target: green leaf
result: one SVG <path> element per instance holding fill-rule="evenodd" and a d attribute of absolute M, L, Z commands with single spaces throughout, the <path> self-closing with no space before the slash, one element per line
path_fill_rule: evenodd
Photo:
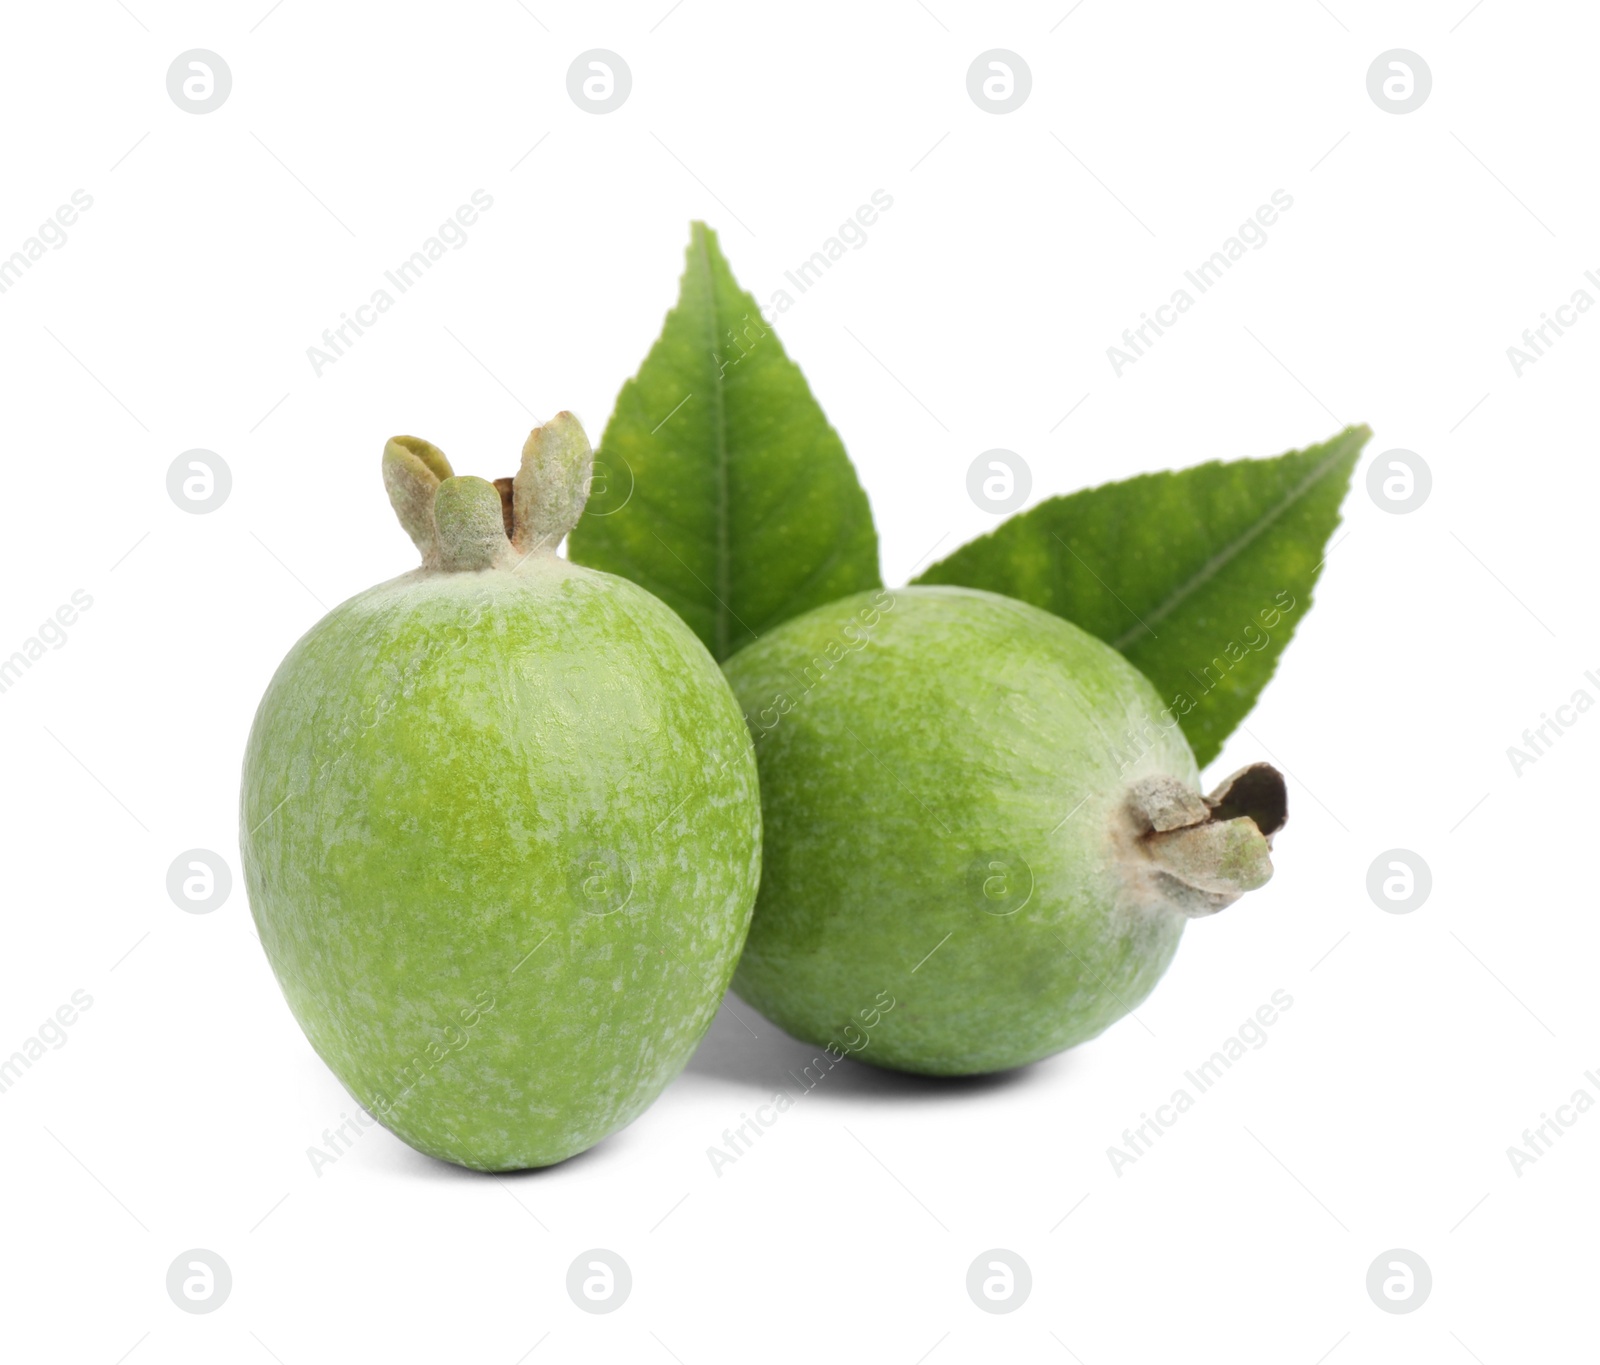
<path fill-rule="evenodd" d="M 1279 655 L 1306 613 L 1355 463 L 1371 431 L 1362 426 L 1348 428 L 1327 443 L 1271 459 L 1212 462 L 1185 470 L 1147 475 L 1048 500 L 955 552 L 915 580 L 921 583 L 958 584 L 1010 595 L 1062 616 L 1117 648 L 1148 676 L 1171 706 L 1202 767 L 1214 758 L 1274 672 Z"/>
<path fill-rule="evenodd" d="M 868 502 L 839 437 L 750 295 L 739 288 L 711 230 L 697 222 L 692 228 L 679 300 L 637 375 L 624 385 L 601 442 L 590 503 L 569 541 L 572 560 L 630 578 L 674 607 L 719 662 L 787 618 L 849 594 L 881 586 L 877 542 Z"/>

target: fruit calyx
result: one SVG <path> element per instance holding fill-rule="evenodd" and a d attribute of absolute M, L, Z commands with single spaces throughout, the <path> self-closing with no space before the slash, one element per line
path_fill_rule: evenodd
<path fill-rule="evenodd" d="M 1236 771 L 1208 796 L 1202 796 L 1174 778 L 1159 776 L 1143 779 L 1130 790 L 1126 807 L 1135 829 L 1132 872 L 1159 900 L 1191 918 L 1214 914 L 1269 880 L 1273 871 L 1269 854 L 1273 836 L 1284 826 L 1287 816 L 1287 795 L 1283 776 L 1270 764 L 1256 763 Z"/>
<path fill-rule="evenodd" d="M 579 421 L 565 410 L 529 433 L 516 476 L 491 481 L 454 473 L 442 450 L 419 437 L 396 436 L 386 444 L 383 455 L 383 480 L 400 523 L 418 547 L 424 568 L 453 571 L 513 568 L 535 553 L 554 554 L 562 539 L 576 523 L 588 497 L 594 453 Z"/>

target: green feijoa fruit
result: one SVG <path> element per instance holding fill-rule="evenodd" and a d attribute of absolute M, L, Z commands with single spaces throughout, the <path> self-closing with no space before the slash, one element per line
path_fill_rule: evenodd
<path fill-rule="evenodd" d="M 1149 682 L 1116 651 L 1066 621 L 1014 599 L 963 588 L 921 587 L 857 595 L 792 618 L 724 664 L 755 738 L 764 813 L 764 870 L 757 907 L 733 987 L 743 999 L 795 1036 L 886 1067 L 934 1075 L 963 1075 L 1015 1067 L 1091 1038 L 1143 1001 L 1169 964 L 1188 918 L 1212 914 L 1269 878 L 1269 844 L 1286 815 L 1283 779 L 1264 763 L 1246 768 L 1204 798 L 1190 747 Z"/>
<path fill-rule="evenodd" d="M 639 1115 L 683 1066 L 711 1021 L 743 944 L 759 877 L 760 817 L 755 764 L 738 705 L 706 649 L 664 604 L 629 581 L 568 563 L 554 551 L 582 509 L 593 454 L 577 420 L 564 413 L 530 435 L 515 479 L 456 478 L 439 450 L 416 438 L 398 437 L 384 451 L 384 479 L 399 518 L 422 552 L 423 566 L 345 601 L 296 643 L 273 677 L 256 715 L 244 764 L 240 841 L 254 922 L 292 1011 L 314 1047 L 359 1103 L 415 1149 L 464 1166 L 493 1171 L 549 1165 L 586 1149 Z"/>

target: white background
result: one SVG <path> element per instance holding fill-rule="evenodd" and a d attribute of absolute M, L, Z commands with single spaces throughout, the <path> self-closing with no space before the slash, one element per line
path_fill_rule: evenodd
<path fill-rule="evenodd" d="M 94 205 L 0 300 L 7 489 L 0 655 L 82 588 L 94 605 L 0 700 L 8 909 L 0 978 L 0 1055 L 83 989 L 95 1003 L 0 1101 L 5 1357 L 57 1361 L 808 1361 L 1438 1361 L 1567 1359 L 1591 1335 L 1598 1114 L 1587 1113 L 1519 1176 L 1506 1154 L 1596 1068 L 1593 712 L 1517 777 L 1505 750 L 1600 667 L 1593 620 L 1594 374 L 1600 319 L 1589 314 L 1518 378 L 1505 350 L 1600 268 L 1593 68 L 1600 23 L 1584 6 L 1291 0 L 1233 5 L 888 3 L 327 5 L 92 3 L 6 6 L 0 84 L 6 150 L 0 253 L 10 253 L 80 187 Z M 210 847 L 236 871 L 239 758 L 255 704 L 280 656 L 329 606 L 414 562 L 377 476 L 383 439 L 404 430 L 438 441 L 464 473 L 507 474 L 533 421 L 570 406 L 596 436 L 674 299 L 690 219 L 712 222 L 741 282 L 764 299 L 877 188 L 894 208 L 779 324 L 872 497 L 888 584 L 993 525 L 964 489 L 973 456 L 997 445 L 1023 454 L 1038 498 L 1145 471 L 1305 446 L 1356 420 L 1375 430 L 1311 611 L 1264 698 L 1207 776 L 1268 755 L 1293 777 L 1273 884 L 1190 933 L 1149 1003 L 1092 1044 L 1009 1077 L 942 1085 L 842 1066 L 718 1176 L 705 1153 L 810 1055 L 734 1000 L 685 1073 L 635 1125 L 559 1169 L 496 1180 L 438 1165 L 376 1129 L 318 1176 L 305 1153 L 353 1105 L 299 1034 L 253 936 L 242 886 L 212 915 L 181 914 L 164 887 L 177 853 Z M 1279 188 L 1294 198 L 1268 239 L 1120 378 L 1104 352 Z M 480 187 L 495 199 L 468 238 L 319 378 L 305 352 Z M 1278 988 L 1295 999 L 1282 1021 L 1138 1162 L 1115 1173 L 1106 1152 Z M 1397 446 L 1424 456 L 1435 486 L 1420 511 L 1388 515 L 1365 492 L 1366 459 Z M 592 1246 L 627 1259 L 633 1295 L 608 1317 L 581 1314 L 565 1293 L 567 1265 Z M 173 1257 L 200 1246 L 227 1260 L 233 1295 L 210 1316 L 180 1314 L 163 1287 Z M 197 46 L 221 53 L 234 75 L 228 102 L 202 117 L 177 109 L 164 84 L 174 56 Z M 964 1290 L 968 1265 L 996 1246 L 1027 1260 L 1033 1296 L 1009 1316 L 980 1313 Z M 1417 913 L 1382 914 L 1364 889 L 1372 859 L 1395 846 L 1422 855 L 1435 886 Z M 1411 1315 L 1380 1313 L 1364 1287 L 1374 1257 L 1399 1246 L 1427 1260 L 1433 1294 Z M 615 114 L 586 114 L 566 93 L 568 64 L 596 46 L 623 54 L 634 90 Z M 220 511 L 191 516 L 167 496 L 167 466 L 194 446 L 221 454 L 234 484 Z M 1365 89 L 1372 59 L 1399 46 L 1426 58 L 1434 90 L 1414 114 L 1384 113 Z M 986 114 L 965 90 L 972 59 L 997 46 L 1024 56 L 1034 88 L 1016 113 Z"/>

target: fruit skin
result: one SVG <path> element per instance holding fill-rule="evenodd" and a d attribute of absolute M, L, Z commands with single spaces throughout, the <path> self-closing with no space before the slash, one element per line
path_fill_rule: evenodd
<path fill-rule="evenodd" d="M 723 664 L 755 735 L 764 809 L 764 872 L 750 936 L 733 983 L 740 997 L 792 1034 L 816 1045 L 838 1040 L 868 1063 L 931 1075 L 962 1075 L 1016 1067 L 1091 1038 L 1141 1002 L 1167 968 L 1190 914 L 1209 913 L 1270 874 L 1263 830 L 1207 811 L 1190 748 L 1149 682 L 1111 648 L 1055 616 L 1013 599 L 962 588 L 920 587 L 855 595 L 788 621 Z M 1163 839 L 1202 853 L 1215 876 L 1200 889 L 1171 875 Z M 1139 792 L 1153 792 L 1203 814 L 1173 817 L 1159 799 L 1141 814 Z M 1251 867 L 1239 876 L 1230 859 L 1242 848 Z M 873 1007 L 884 991 L 895 1001 L 887 1013 Z"/>
<path fill-rule="evenodd" d="M 313 1046 L 358 1101 L 414 1148 L 460 1165 L 494 1171 L 549 1165 L 585 1149 L 638 1116 L 686 1062 L 717 1010 L 745 936 L 761 865 L 759 797 L 748 735 L 731 692 L 702 644 L 663 603 L 628 581 L 558 560 L 552 546 L 501 567 L 471 570 L 419 569 L 357 595 L 315 625 L 282 662 L 259 707 L 245 759 L 240 824 L 245 876 L 256 926 L 292 1010 Z M 483 481 L 448 480 L 476 498 Z"/>

